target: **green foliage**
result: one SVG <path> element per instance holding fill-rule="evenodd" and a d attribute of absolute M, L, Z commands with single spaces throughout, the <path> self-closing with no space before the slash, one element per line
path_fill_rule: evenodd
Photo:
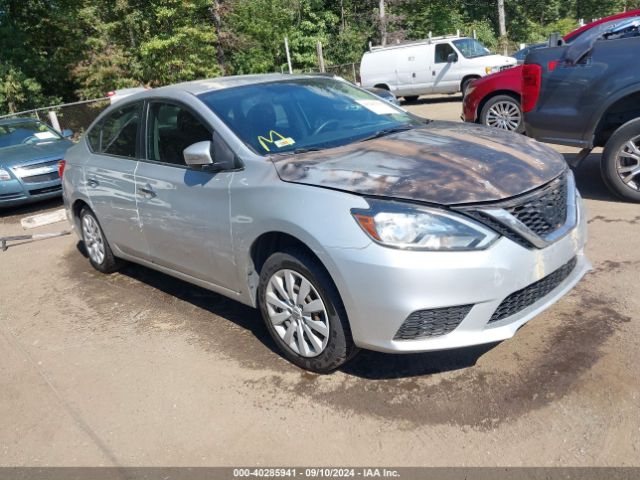
<path fill-rule="evenodd" d="M 316 43 L 322 42 L 326 66 L 358 62 L 369 42 L 379 44 L 382 26 L 386 26 L 389 41 L 426 38 L 430 31 L 434 35 L 454 33 L 458 29 L 466 36 L 476 32 L 478 39 L 491 49 L 498 50 L 497 0 L 386 0 L 386 20 L 379 19 L 379 0 L 0 0 L 0 112 L 30 108 L 57 101 L 99 97 L 113 89 L 142 85 L 155 86 L 218 75 L 272 72 L 287 69 L 283 38 L 288 37 L 294 71 L 317 70 Z M 508 37 L 512 43 L 530 43 L 545 40 L 551 32 L 567 33 L 575 28 L 580 17 L 587 21 L 627 9 L 640 8 L 640 0 L 505 0 Z"/>

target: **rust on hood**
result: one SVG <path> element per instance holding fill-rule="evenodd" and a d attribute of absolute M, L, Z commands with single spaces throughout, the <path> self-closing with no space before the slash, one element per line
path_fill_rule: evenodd
<path fill-rule="evenodd" d="M 271 157 L 281 179 L 285 181 L 343 190 L 359 194 L 410 200 L 448 205 L 495 201 L 515 196 L 536 188 L 554 179 L 567 168 L 564 158 L 554 150 L 525 136 L 477 125 L 447 122 L 433 122 L 425 126 L 384 137 L 355 143 L 335 148 L 292 155 L 280 154 Z"/>

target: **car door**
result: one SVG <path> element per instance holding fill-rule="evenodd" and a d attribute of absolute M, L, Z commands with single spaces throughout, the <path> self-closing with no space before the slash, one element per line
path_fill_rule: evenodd
<path fill-rule="evenodd" d="M 151 261 L 159 265 L 200 280 L 233 290 L 237 283 L 231 239 L 231 227 L 229 215 L 229 186 L 233 176 L 233 172 L 191 168 L 184 163 L 183 150 L 194 143 L 213 140 L 213 130 L 186 106 L 172 101 L 150 101 L 147 107 L 145 144 L 146 155 L 136 171 L 136 189 L 140 219 L 148 246 Z"/>
<path fill-rule="evenodd" d="M 138 215 L 136 201 L 135 172 L 138 164 L 140 131 L 142 112 L 142 102 L 125 105 L 111 113 L 91 129 L 87 134 L 90 155 L 85 165 L 85 175 L 86 189 L 91 205 L 112 248 L 126 254 L 144 258 L 147 250 Z"/>
<path fill-rule="evenodd" d="M 432 93 L 452 93 L 458 90 L 460 81 L 458 73 L 458 62 L 448 62 L 449 54 L 456 54 L 459 61 L 463 59 L 454 49 L 450 43 L 446 42 L 435 45 L 434 56 L 433 62 L 431 68 L 431 74 L 433 82 L 432 89 Z"/>

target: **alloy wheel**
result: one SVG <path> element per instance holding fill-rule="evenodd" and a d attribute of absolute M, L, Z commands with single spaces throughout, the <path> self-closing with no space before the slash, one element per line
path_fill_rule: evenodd
<path fill-rule="evenodd" d="M 270 322 L 280 338 L 293 352 L 304 357 L 314 357 L 320 355 L 325 349 L 328 343 L 330 330 L 328 313 L 324 303 L 317 290 L 309 280 L 295 270 L 283 269 L 274 273 L 267 284 L 266 293 L 266 306 Z"/>
<path fill-rule="evenodd" d="M 486 123 L 489 126 L 509 131 L 516 131 L 520 125 L 522 120 L 522 116 L 518 105 L 513 102 L 505 101 L 499 101 L 492 105 L 487 112 Z"/>
<path fill-rule="evenodd" d="M 616 169 L 620 178 L 626 186 L 636 191 L 640 191 L 640 135 L 626 142 L 620 149 L 617 155 L 616 162 Z"/>
<path fill-rule="evenodd" d="M 86 214 L 82 219 L 82 224 L 83 238 L 87 252 L 91 260 L 98 265 L 102 264 L 105 258 L 105 246 L 101 231 L 96 221 L 92 215 Z"/>

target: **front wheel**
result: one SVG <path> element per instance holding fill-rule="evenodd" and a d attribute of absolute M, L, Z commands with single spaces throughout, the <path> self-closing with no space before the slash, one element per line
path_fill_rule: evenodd
<path fill-rule="evenodd" d="M 601 166 L 601 172 L 605 182 L 612 192 L 624 199 L 635 202 L 640 202 L 640 119 L 635 119 L 617 129 L 607 142 L 602 155 Z"/>
<path fill-rule="evenodd" d="M 523 116 L 520 104 L 516 99 L 508 95 L 497 95 L 487 101 L 481 112 L 480 118 L 480 122 L 484 125 L 518 133 L 523 133 L 524 129 Z"/>
<path fill-rule="evenodd" d="M 293 250 L 289 252 L 274 253 L 267 259 L 261 271 L 258 292 L 258 303 L 268 331 L 286 358 L 300 367 L 318 373 L 328 373 L 339 367 L 354 356 L 358 350 L 353 342 L 345 310 L 336 288 L 328 274 L 318 262 L 305 252 L 300 250 Z"/>

